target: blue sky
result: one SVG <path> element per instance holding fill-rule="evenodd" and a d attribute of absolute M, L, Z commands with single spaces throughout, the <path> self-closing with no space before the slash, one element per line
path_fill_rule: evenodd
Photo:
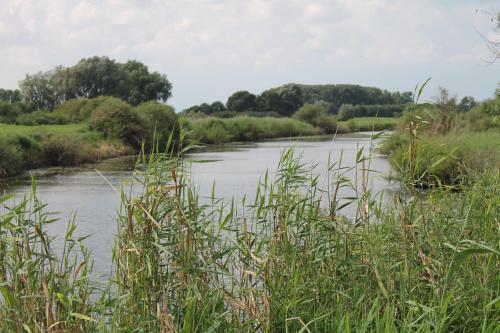
<path fill-rule="evenodd" d="M 120 61 L 136 59 L 167 75 L 174 87 L 170 103 L 180 110 L 190 105 L 218 100 L 225 101 L 232 92 L 243 89 L 258 93 L 268 88 L 289 82 L 306 83 L 354 83 L 379 87 L 391 90 L 412 90 L 416 84 L 432 76 L 432 81 L 424 94 L 429 99 L 436 94 L 438 86 L 444 86 L 459 97 L 469 94 L 480 99 L 491 97 L 500 79 L 500 63 L 490 64 L 491 56 L 481 36 L 500 41 L 500 34 L 490 20 L 491 14 L 500 9 L 497 1 L 443 1 L 335 0 L 301 1 L 216 0 L 212 1 L 120 0 L 81 1 L 75 0 L 0 0 L 0 88 L 15 88 L 25 74 L 49 69 L 57 65 L 71 66 L 84 56 L 105 55 Z"/>

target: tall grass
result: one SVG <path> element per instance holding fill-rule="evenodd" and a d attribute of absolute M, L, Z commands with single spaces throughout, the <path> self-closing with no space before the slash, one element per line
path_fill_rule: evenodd
<path fill-rule="evenodd" d="M 124 189 L 120 193 L 122 200 L 113 255 L 114 274 L 106 285 L 96 290 L 90 278 L 91 258 L 83 247 L 71 246 L 61 254 L 50 250 L 50 237 L 42 232 L 44 223 L 52 222 L 36 198 L 8 208 L 0 218 L 1 238 L 0 277 L 3 295 L 0 304 L 0 331 L 44 331 L 171 332 L 411 332 L 494 332 L 500 330 L 499 225 L 499 172 L 495 170 L 474 176 L 464 191 L 453 193 L 445 188 L 437 188 L 424 197 L 418 196 L 409 178 L 409 195 L 404 191 L 384 208 L 367 185 L 371 159 L 360 150 L 353 164 L 330 163 L 325 187 L 319 183 L 313 167 L 304 163 L 292 150 L 283 151 L 275 178 L 264 174 L 253 198 L 246 197 L 240 202 L 218 199 L 214 191 L 208 201 L 202 201 L 189 181 L 189 170 L 184 168 L 182 157 L 185 150 L 140 157 L 134 182 L 142 191 L 138 193 Z M 343 214 L 347 206 L 355 207 L 356 216 L 348 220 Z M 70 223 L 65 243 L 78 244 L 72 237 L 74 224 Z M 351 197 L 339 197 L 340 189 L 350 187 L 355 194 Z M 358 176 L 348 180 L 344 174 L 354 169 Z"/>
<path fill-rule="evenodd" d="M 286 137 L 307 136 L 321 134 L 321 130 L 307 123 L 291 118 L 277 118 L 265 117 L 261 118 L 249 117 L 238 117 L 226 119 L 212 119 L 208 118 L 198 119 L 187 119 L 187 125 L 193 138 L 200 142 L 210 144 L 219 144 L 232 141 L 254 141 L 258 140 L 282 137 Z"/>

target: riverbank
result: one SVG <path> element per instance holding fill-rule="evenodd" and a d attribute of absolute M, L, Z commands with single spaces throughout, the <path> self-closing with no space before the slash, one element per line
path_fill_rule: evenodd
<path fill-rule="evenodd" d="M 77 124 L 24 126 L 0 124 L 0 177 L 6 177 L 18 175 L 27 170 L 46 167 L 61 167 L 76 166 L 86 163 L 94 163 L 109 158 L 137 153 L 140 145 L 133 146 L 128 140 L 103 134 L 96 129 L 91 129 L 87 123 Z M 283 137 L 299 137 L 325 134 L 324 131 L 305 122 L 290 118 L 271 118 L 237 117 L 228 119 L 186 119 L 180 120 L 187 132 L 189 139 L 200 144 L 219 144 L 238 141 L 242 142 L 255 141 Z M 398 118 L 358 118 L 343 122 L 339 122 L 338 133 L 344 133 L 374 130 L 393 129 Z M 166 140 L 169 134 L 161 136 Z"/>

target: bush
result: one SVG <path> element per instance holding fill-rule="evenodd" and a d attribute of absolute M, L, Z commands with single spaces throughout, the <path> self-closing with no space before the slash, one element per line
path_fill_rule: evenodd
<path fill-rule="evenodd" d="M 142 141 L 147 135 L 147 130 L 143 120 L 138 113 L 134 111 L 133 107 L 127 103 L 117 98 L 112 97 L 108 97 L 101 103 L 91 115 L 89 123 L 89 127 L 96 130 L 100 133 L 109 138 L 115 138 L 123 140 L 126 143 L 136 148 L 141 147 Z"/>
<path fill-rule="evenodd" d="M 0 138 L 0 177 L 5 177 L 9 176 L 14 175 L 24 168 L 23 161 L 22 153 L 13 145 L 5 140 L 7 139 Z"/>
<path fill-rule="evenodd" d="M 5 102 L 0 100 L 0 123 L 15 123 L 16 118 L 18 117 L 21 112 L 20 108 L 15 105 Z"/>
<path fill-rule="evenodd" d="M 15 122 L 20 125 L 27 125 L 31 126 L 38 125 L 48 125 L 65 124 L 69 122 L 64 118 L 59 115 L 53 113 L 49 111 L 44 110 L 35 111 L 30 113 L 25 113 L 18 116 Z"/>
<path fill-rule="evenodd" d="M 333 116 L 329 115 L 327 109 L 323 106 L 319 104 L 305 104 L 292 116 L 295 118 L 308 123 L 312 125 L 320 128 L 327 133 L 335 133 L 337 129 L 337 124 L 335 119 Z"/>
<path fill-rule="evenodd" d="M 346 120 L 357 117 L 400 117 L 406 108 L 406 105 L 402 104 L 384 105 L 359 105 L 343 104 L 340 108 L 338 114 L 338 120 Z"/>
<path fill-rule="evenodd" d="M 81 122 L 89 118 L 93 109 L 89 104 L 95 104 L 96 99 L 90 100 L 85 98 L 79 99 L 71 99 L 66 101 L 60 105 L 53 111 L 54 115 L 58 115 L 60 117 L 64 119 L 69 123 L 76 123 Z M 94 103 L 90 103 L 92 100 Z"/>
<path fill-rule="evenodd" d="M 154 134 L 156 129 L 156 138 L 160 149 L 164 148 L 170 135 L 173 134 L 173 138 L 175 142 L 178 140 L 179 132 L 179 121 L 178 117 L 175 113 L 173 107 L 155 102 L 147 102 L 139 105 L 136 109 L 136 111 L 141 118 L 147 130 L 146 136 L 144 138 L 146 145 L 152 144 Z"/>
<path fill-rule="evenodd" d="M 49 136 L 44 138 L 41 145 L 41 149 L 43 165 L 48 166 L 68 166 L 77 165 L 84 162 L 89 161 L 90 152 L 86 148 L 87 146 L 77 137 L 65 135 L 59 135 L 55 136 Z"/>

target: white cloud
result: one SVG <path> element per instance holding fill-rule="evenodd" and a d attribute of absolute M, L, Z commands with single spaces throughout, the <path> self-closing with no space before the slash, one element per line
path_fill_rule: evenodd
<path fill-rule="evenodd" d="M 270 81 L 291 80 L 296 82 L 311 80 L 335 80 L 340 73 L 346 82 L 350 81 L 348 73 L 366 73 L 366 80 L 353 75 L 359 81 L 373 82 L 392 89 L 408 89 L 371 73 L 395 67 L 406 69 L 396 72 L 392 82 L 415 81 L 422 74 L 414 69 L 416 65 L 432 70 L 449 71 L 459 65 L 477 64 L 488 51 L 478 31 L 489 34 L 493 28 L 483 11 L 476 14 L 476 7 L 489 8 L 494 7 L 495 1 L 483 1 L 475 6 L 465 1 L 315 0 L 238 1 L 224 0 L 203 1 L 123 0 L 7 0 L 9 4 L 0 10 L 0 86 L 13 88 L 26 72 L 48 69 L 57 64 L 70 65 L 83 57 L 93 55 L 108 55 L 122 61 L 133 58 L 144 62 L 154 69 L 168 74 L 174 85 L 174 102 L 182 106 L 201 101 L 205 98 L 224 98 L 232 91 L 247 87 L 268 87 Z M 193 96 L 190 89 L 199 83 L 185 78 L 198 78 L 201 83 L 221 75 L 228 75 L 228 82 L 240 82 L 238 86 L 218 86 L 198 87 L 195 91 L 203 91 L 203 95 Z M 498 66 L 490 69 L 488 82 L 499 76 Z"/>

